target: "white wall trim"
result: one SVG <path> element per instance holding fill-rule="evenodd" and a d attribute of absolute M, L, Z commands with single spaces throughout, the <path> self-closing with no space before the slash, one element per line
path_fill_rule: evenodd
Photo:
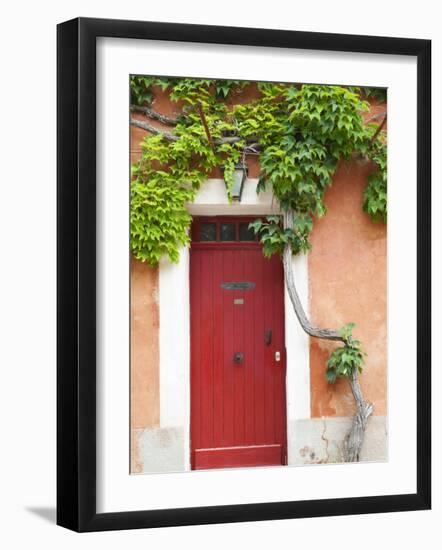
<path fill-rule="evenodd" d="M 287 291 L 284 284 L 285 312 L 285 338 L 287 354 L 287 420 L 293 420 L 310 418 L 310 378 L 309 337 L 303 330 L 296 316 Z M 306 254 L 302 254 L 293 258 L 293 267 L 296 286 L 301 301 L 308 314 L 308 258 Z"/>
<path fill-rule="evenodd" d="M 297 421 L 311 418 L 310 399 L 310 347 L 308 335 L 303 331 L 295 313 L 286 288 L 284 284 L 285 314 L 285 337 L 287 356 L 286 385 L 287 420 L 287 460 L 289 465 L 294 464 L 299 460 L 298 451 L 299 446 L 297 440 L 298 435 L 297 426 Z M 307 306 L 309 302 L 308 297 L 309 288 L 308 281 L 308 258 L 306 254 L 302 254 L 293 258 L 293 265 L 295 281 L 298 293 L 306 312 L 308 313 Z"/>
<path fill-rule="evenodd" d="M 176 265 L 165 259 L 161 260 L 159 268 L 159 343 L 160 373 L 160 428 L 181 428 L 183 436 L 185 470 L 190 469 L 190 450 L 189 446 L 190 436 L 190 318 L 189 295 L 189 250 L 184 247 L 180 250 L 180 260 Z"/>
<path fill-rule="evenodd" d="M 187 205 L 188 211 L 193 215 L 205 215 L 209 216 L 220 215 L 247 215 L 252 214 L 261 215 L 275 213 L 279 211 L 271 192 L 267 191 L 256 194 L 256 187 L 259 179 L 253 178 L 249 178 L 245 181 L 241 202 L 235 202 L 229 203 L 226 192 L 224 180 L 216 178 L 211 178 L 203 184 L 194 202 Z"/>

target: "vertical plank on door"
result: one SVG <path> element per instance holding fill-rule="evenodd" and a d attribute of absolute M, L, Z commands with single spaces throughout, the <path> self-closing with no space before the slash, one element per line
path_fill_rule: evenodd
<path fill-rule="evenodd" d="M 200 391 L 201 383 L 200 379 L 201 365 L 201 294 L 200 290 L 201 272 L 201 260 L 202 256 L 201 251 L 194 251 L 190 258 L 190 276 L 192 283 L 190 287 L 191 319 L 190 345 L 191 363 L 196 368 L 191 368 L 191 446 L 192 449 L 201 447 L 201 408 Z M 191 459 L 193 463 L 193 455 Z"/>
<path fill-rule="evenodd" d="M 220 446 L 225 446 L 234 445 L 234 406 L 235 382 L 232 357 L 234 352 L 234 333 L 233 300 L 232 292 L 222 292 L 223 314 L 224 348 L 224 359 L 223 363 L 224 379 L 224 401 L 225 405 L 224 410 L 224 423 L 223 438 Z M 223 281 L 227 282 L 235 280 L 234 263 L 234 252 L 231 250 L 226 250 L 222 252 L 224 257 L 223 270 Z"/>
<path fill-rule="evenodd" d="M 221 289 L 221 285 L 223 281 L 223 266 L 225 255 L 225 251 L 218 251 L 214 254 L 213 261 L 213 268 L 214 272 L 213 281 L 213 307 L 214 311 L 213 320 L 215 335 L 213 351 L 213 367 L 214 371 L 213 382 L 214 386 L 213 419 L 213 437 L 215 445 L 219 445 L 223 440 L 224 414 L 224 326 L 223 303 L 223 297 Z"/>
<path fill-rule="evenodd" d="M 201 426 L 201 445 L 205 448 L 210 448 L 213 444 L 213 342 L 214 338 L 213 323 L 213 256 L 213 251 L 209 251 L 206 255 L 201 267 L 201 285 L 200 289 L 202 310 L 201 315 L 201 347 L 202 351 L 201 358 L 201 383 L 199 397 L 201 404 L 202 411 Z"/>
<path fill-rule="evenodd" d="M 244 445 L 245 420 L 244 415 L 244 394 L 245 388 L 244 383 L 245 375 L 244 370 L 248 360 L 244 347 L 244 326 L 245 320 L 244 309 L 244 305 L 235 304 L 235 300 L 247 300 L 247 291 L 240 290 L 227 293 L 233 303 L 234 337 L 233 351 L 231 363 L 234 376 L 234 445 Z M 240 250 L 236 253 L 235 270 L 235 280 L 240 281 L 244 281 L 244 271 L 245 251 Z M 242 352 L 243 356 L 242 362 L 237 363 L 233 361 L 233 354 Z"/>
<path fill-rule="evenodd" d="M 256 444 L 255 431 L 255 363 L 257 359 L 256 348 L 254 340 L 256 317 L 255 319 L 256 298 L 257 294 L 256 290 L 245 293 L 243 306 L 244 310 L 244 350 L 246 357 L 244 368 L 244 407 L 245 425 L 244 442 L 247 446 Z M 250 250 L 246 252 L 246 260 L 244 266 L 244 280 L 250 281 L 254 281 L 256 276 L 256 254 L 261 254 L 260 250 Z"/>
<path fill-rule="evenodd" d="M 264 350 L 265 358 L 264 381 L 265 390 L 264 394 L 265 404 L 265 441 L 270 442 L 275 441 L 274 424 L 274 371 L 275 373 L 274 356 L 275 350 L 273 345 L 269 346 L 265 346 Z M 272 269 L 273 265 L 272 259 L 265 259 L 264 264 L 264 308 L 265 330 L 270 329 L 274 332 L 274 317 L 273 313 L 274 309 L 274 281 Z"/>
<path fill-rule="evenodd" d="M 253 257 L 254 270 L 255 268 L 256 297 L 254 317 L 255 327 L 254 341 L 255 353 L 255 382 L 254 386 L 255 420 L 255 444 L 261 444 L 265 443 L 265 366 L 263 344 L 264 333 L 265 329 L 264 308 L 264 263 L 263 258 L 257 255 Z"/>

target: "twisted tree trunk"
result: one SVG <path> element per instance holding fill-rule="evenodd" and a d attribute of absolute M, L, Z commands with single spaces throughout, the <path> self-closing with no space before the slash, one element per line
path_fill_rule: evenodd
<path fill-rule="evenodd" d="M 352 426 L 344 441 L 344 457 L 346 462 L 358 462 L 360 457 L 361 450 L 364 439 L 365 431 L 369 417 L 373 411 L 373 405 L 364 400 L 360 386 L 357 371 L 354 371 L 348 379 L 357 407 L 357 412 L 354 416 Z"/>
<path fill-rule="evenodd" d="M 368 403 L 364 400 L 361 388 L 359 382 L 358 372 L 354 371 L 348 379 L 357 409 L 351 428 L 344 441 L 344 458 L 346 462 L 355 462 L 359 461 L 362 446 L 368 419 L 373 411 L 373 405 Z M 338 330 L 327 328 L 320 328 L 311 324 L 305 312 L 301 302 L 295 285 L 292 258 L 292 250 L 288 243 L 284 248 L 283 255 L 283 262 L 285 282 L 294 310 L 303 330 L 311 337 L 344 342 L 343 338 Z M 294 212 L 290 210 L 283 213 L 283 225 L 284 229 L 293 229 Z"/>

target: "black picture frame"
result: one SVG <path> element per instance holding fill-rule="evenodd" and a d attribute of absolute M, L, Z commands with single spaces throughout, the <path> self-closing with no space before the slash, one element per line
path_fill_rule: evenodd
<path fill-rule="evenodd" d="M 57 524 L 78 532 L 293 518 L 419 510 L 429 509 L 431 505 L 431 223 L 431 40 L 348 35 L 150 22 L 79 18 L 57 25 L 58 58 L 57 63 L 57 179 L 58 183 L 57 212 L 58 237 L 57 246 L 57 324 Z M 417 57 L 417 395 L 417 493 L 367 497 L 217 506 L 108 513 L 96 513 L 96 252 L 96 37 L 131 38 L 218 44 L 296 48 L 315 50 L 403 55 Z"/>

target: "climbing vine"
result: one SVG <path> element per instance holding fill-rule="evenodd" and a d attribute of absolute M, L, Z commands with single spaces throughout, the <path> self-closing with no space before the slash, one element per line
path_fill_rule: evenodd
<path fill-rule="evenodd" d="M 269 187 L 279 205 L 282 215 L 258 219 L 250 225 L 261 240 L 265 256 L 282 255 L 289 296 L 303 329 L 311 336 L 339 341 L 344 344 L 333 351 L 327 363 L 326 376 L 330 384 L 340 377 L 348 377 L 357 403 L 361 393 L 356 376 L 362 371 L 364 354 L 359 341 L 352 338 L 353 323 L 349 323 L 339 330 L 314 328 L 305 315 L 294 285 L 291 260 L 293 254 L 309 252 L 311 245 L 309 239 L 315 218 L 323 216 L 326 212 L 324 197 L 327 187 L 331 185 L 339 160 L 348 160 L 355 155 L 374 164 L 364 194 L 362 207 L 374 222 L 385 222 L 387 218 L 387 152 L 385 134 L 381 131 L 386 119 L 365 121 L 363 116 L 369 109 L 368 97 L 383 100 L 384 91 L 339 86 L 273 83 L 257 83 L 257 98 L 245 102 L 235 101 L 251 83 L 243 81 L 159 78 L 136 76 L 131 78 L 131 110 L 145 116 L 131 119 L 131 123 L 150 132 L 143 140 L 141 158 L 133 167 L 133 181 L 131 187 L 131 248 L 136 258 L 155 266 L 164 255 L 174 262 L 179 260 L 179 248 L 189 243 L 189 226 L 192 220 L 186 209 L 215 168 L 221 168 L 227 184 L 227 194 L 231 196 L 235 166 L 249 155 L 259 155 L 261 171 L 257 187 L 258 194 Z M 152 109 L 153 90 L 156 85 L 168 91 L 170 99 L 177 104 L 178 115 L 171 118 Z M 349 460 L 358 459 L 361 441 L 356 441 L 349 453 Z M 358 405 L 358 415 L 370 414 L 372 409 L 362 400 Z M 154 121 L 162 123 L 161 129 Z"/>
<path fill-rule="evenodd" d="M 286 242 L 291 242 L 294 253 L 310 249 L 308 236 L 312 228 L 312 216 L 323 216 L 326 211 L 323 199 L 325 190 L 331 183 L 338 161 L 356 153 L 370 159 L 377 167 L 369 177 L 362 208 L 376 221 L 386 220 L 387 203 L 386 182 L 386 144 L 382 135 L 371 141 L 377 124 L 364 124 L 361 113 L 368 110 L 368 103 L 355 91 L 338 86 L 296 85 L 259 83 L 260 97 L 245 104 L 229 106 L 221 100 L 245 89 L 249 82 L 154 78 L 138 76 L 131 78 L 132 110 L 146 113 L 147 119 L 154 112 L 148 106 L 152 100 L 152 87 L 170 88 L 170 99 L 182 105 L 181 115 L 173 119 L 155 113 L 160 121 L 172 127 L 170 131 L 162 131 L 148 123 L 134 119 L 133 123 L 152 132 L 142 143 L 142 158 L 133 167 L 134 182 L 131 188 L 131 246 L 136 257 L 155 266 L 165 253 L 173 261 L 178 261 L 180 247 L 188 243 L 188 228 L 190 221 L 185 205 L 194 199 L 201 185 L 215 168 L 222 167 L 226 181 L 232 186 L 234 168 L 243 155 L 259 153 L 261 169 L 257 192 L 270 186 L 283 209 L 289 209 L 297 213 L 294 230 L 279 231 L 277 219 L 260 226 L 260 232 L 266 253 L 280 252 Z M 201 118 L 201 111 L 210 134 L 210 143 Z"/>
<path fill-rule="evenodd" d="M 364 353 L 361 349 L 361 345 L 360 341 L 353 338 L 352 331 L 355 323 L 348 323 L 341 328 L 340 331 L 345 345 L 339 347 L 333 351 L 327 363 L 326 377 L 328 382 L 334 383 L 338 377 L 347 377 L 355 373 L 361 373 L 364 360 Z"/>
<path fill-rule="evenodd" d="M 370 216 L 373 221 L 387 221 L 387 151 L 385 137 L 381 136 L 371 145 L 371 158 L 377 166 L 376 170 L 368 176 L 368 184 L 364 193 L 364 197 L 363 208 Z"/>

